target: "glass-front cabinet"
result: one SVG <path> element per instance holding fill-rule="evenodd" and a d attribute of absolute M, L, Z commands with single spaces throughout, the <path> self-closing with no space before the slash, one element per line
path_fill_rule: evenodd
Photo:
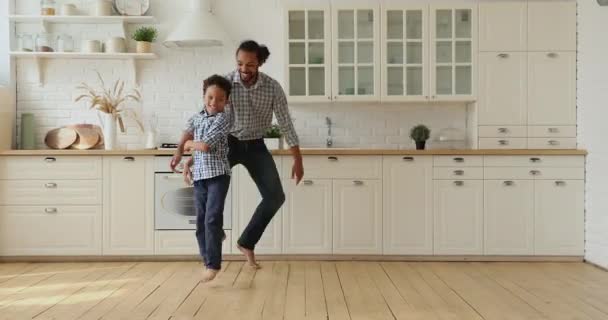
<path fill-rule="evenodd" d="M 382 101 L 390 101 L 425 100 L 429 98 L 428 80 L 429 76 L 428 67 L 428 7 L 387 7 L 382 12 L 382 37 L 383 41 L 382 48 Z"/>
<path fill-rule="evenodd" d="M 334 8 L 333 13 L 333 25 L 332 32 L 333 54 L 332 83 L 333 101 L 366 101 L 379 100 L 380 92 L 380 70 L 379 23 L 378 8 Z"/>
<path fill-rule="evenodd" d="M 305 8 L 299 9 L 291 8 L 286 11 L 287 25 L 287 51 L 286 91 L 290 101 L 295 102 L 300 101 L 317 102 L 331 100 L 331 69 L 330 14 L 329 8 Z"/>
<path fill-rule="evenodd" d="M 432 7 L 430 13 L 430 23 L 431 79 L 430 84 L 432 100 L 448 100 L 452 101 L 459 100 L 474 100 L 476 77 L 476 42 L 477 34 L 476 9 L 472 7 Z"/>

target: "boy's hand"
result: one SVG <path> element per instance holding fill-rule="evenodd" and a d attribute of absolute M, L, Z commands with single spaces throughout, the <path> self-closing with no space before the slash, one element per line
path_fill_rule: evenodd
<path fill-rule="evenodd" d="M 184 165 L 183 176 L 185 183 L 189 186 L 191 186 L 193 184 L 192 177 L 191 166 L 191 162 L 189 159 Z"/>

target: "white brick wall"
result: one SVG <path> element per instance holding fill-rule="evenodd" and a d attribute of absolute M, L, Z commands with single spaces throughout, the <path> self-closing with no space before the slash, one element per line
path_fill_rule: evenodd
<path fill-rule="evenodd" d="M 318 105 L 292 105 L 291 109 L 303 146 L 320 146 L 325 144 L 326 134 L 325 117 L 330 116 L 334 123 L 334 146 L 339 147 L 384 147 L 405 148 L 414 147 L 407 137 L 410 126 L 423 122 L 433 128 L 435 135 L 443 127 L 453 127 L 465 130 L 466 122 L 466 110 L 464 106 L 395 105 L 360 104 Z M 144 99 L 142 106 L 135 106 L 145 119 L 151 115 L 158 115 L 161 141 L 175 142 L 186 119 L 199 108 L 201 80 L 213 73 L 224 73 L 234 69 L 234 45 L 223 48 L 167 49 L 157 43 L 155 50 L 160 56 L 159 60 L 138 62 L 140 82 Z M 83 104 L 74 103 L 73 99 L 77 96 L 74 87 L 83 81 L 96 82 L 93 70 L 98 70 L 106 80 L 111 81 L 117 78 L 130 79 L 126 66 L 118 61 L 49 60 L 45 68 L 45 86 L 41 88 L 34 83 L 36 78 L 33 60 L 19 60 L 17 64 L 18 104 L 18 117 L 25 112 L 34 112 L 39 126 L 38 143 L 42 148 L 45 132 L 56 127 L 79 122 L 96 123 L 96 115 Z M 246 38 L 253 38 L 268 45 L 272 53 L 268 63 L 262 69 L 282 83 L 284 58 L 282 7 L 279 0 L 223 0 L 215 2 L 220 20 L 236 42 Z M 152 0 L 152 14 L 159 19 L 160 40 L 165 37 L 181 13 L 188 8 L 189 0 L 169 1 Z M 82 39 L 94 39 L 103 40 L 120 33 L 119 26 L 95 25 L 55 25 L 53 33 L 67 33 L 73 36 L 78 47 Z M 131 122 L 126 135 L 119 135 L 119 143 L 126 148 L 140 148 L 143 141 L 136 128 Z M 39 0 L 19 0 L 17 4 L 17 12 L 21 14 L 35 14 L 38 10 Z M 36 26 L 19 25 L 17 33 L 27 33 L 36 32 Z M 82 8 L 89 2 L 84 0 L 75 2 Z M 130 26 L 130 32 L 137 26 Z"/>

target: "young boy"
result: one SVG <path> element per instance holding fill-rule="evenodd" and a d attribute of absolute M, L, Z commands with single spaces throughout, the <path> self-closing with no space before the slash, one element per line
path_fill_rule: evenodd
<path fill-rule="evenodd" d="M 222 242 L 225 237 L 223 229 L 223 217 L 224 205 L 230 182 L 230 166 L 228 160 L 228 150 L 227 137 L 230 124 L 229 115 L 223 111 L 229 99 L 232 84 L 223 77 L 215 74 L 204 81 L 203 89 L 204 97 L 204 107 L 202 111 L 191 118 L 187 124 L 186 131 L 193 139 L 186 142 L 184 149 L 193 153 L 193 159 L 186 164 L 184 175 L 187 182 L 194 181 L 194 197 L 197 220 L 196 238 L 198 242 L 200 253 L 206 268 L 203 274 L 203 281 L 205 282 L 213 280 L 221 268 L 221 254 Z M 189 169 L 193 165 L 192 171 Z"/>

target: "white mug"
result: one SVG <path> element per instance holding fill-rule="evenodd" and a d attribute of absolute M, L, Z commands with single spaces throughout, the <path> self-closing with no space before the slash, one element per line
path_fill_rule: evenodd
<path fill-rule="evenodd" d="M 93 15 L 98 16 L 111 16 L 113 12 L 112 6 L 112 2 L 111 1 L 103 0 L 97 0 L 94 5 Z"/>
<path fill-rule="evenodd" d="M 99 53 L 102 51 L 101 48 L 101 42 L 98 40 L 83 40 L 82 43 L 81 51 L 85 53 Z"/>
<path fill-rule="evenodd" d="M 105 52 L 110 53 L 122 53 L 126 52 L 126 42 L 124 38 L 120 37 L 112 37 L 107 40 L 105 44 Z"/>
<path fill-rule="evenodd" d="M 77 9 L 76 5 L 72 4 L 63 4 L 62 7 L 61 14 L 65 16 L 71 16 L 78 15 Z"/>

